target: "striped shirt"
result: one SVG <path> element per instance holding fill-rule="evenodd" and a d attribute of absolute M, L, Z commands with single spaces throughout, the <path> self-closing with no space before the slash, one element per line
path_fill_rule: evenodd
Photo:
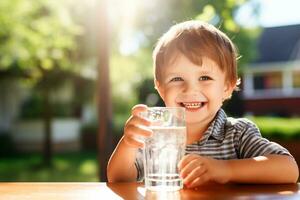
<path fill-rule="evenodd" d="M 202 156 L 206 156 L 221 160 L 239 159 L 248 158 L 267 155 L 271 154 L 286 155 L 292 156 L 289 151 L 278 144 L 270 141 L 262 137 L 258 128 L 254 123 L 249 120 L 245 118 L 238 118 L 238 119 L 227 117 L 224 111 L 221 108 L 217 113 L 215 118 L 212 122 L 209 127 L 200 140 L 186 146 L 186 154 L 197 154 Z M 138 173 L 137 180 L 142 180 L 144 176 L 143 161 L 143 153 L 142 149 L 137 150 L 137 155 L 135 165 L 137 169 Z"/>

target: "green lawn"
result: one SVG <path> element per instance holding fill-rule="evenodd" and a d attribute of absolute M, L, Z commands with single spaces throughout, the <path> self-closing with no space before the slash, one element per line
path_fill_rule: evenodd
<path fill-rule="evenodd" d="M 50 168 L 41 166 L 42 158 L 40 154 L 25 154 L 13 156 L 6 158 L 0 158 L 0 182 L 7 181 L 56 181 L 58 182 L 67 181 L 65 182 L 80 181 L 86 182 L 91 181 L 98 181 L 97 174 L 97 166 L 96 153 L 85 152 L 85 153 L 80 152 L 80 153 L 55 154 L 53 160 L 53 166 Z"/>

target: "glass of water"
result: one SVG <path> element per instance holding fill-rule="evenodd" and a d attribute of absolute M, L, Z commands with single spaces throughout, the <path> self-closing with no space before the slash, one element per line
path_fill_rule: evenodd
<path fill-rule="evenodd" d="M 186 134 L 185 117 L 185 109 L 180 107 L 150 107 L 146 112 L 142 112 L 141 116 L 151 121 L 150 129 L 152 129 L 153 133 L 152 137 L 145 139 L 144 154 L 144 163 L 145 185 L 146 189 L 153 191 L 175 191 L 180 190 L 183 186 L 182 179 L 180 178 L 177 165 L 185 153 Z"/>

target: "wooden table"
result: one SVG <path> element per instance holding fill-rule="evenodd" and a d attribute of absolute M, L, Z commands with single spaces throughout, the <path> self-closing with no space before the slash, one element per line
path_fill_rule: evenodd
<path fill-rule="evenodd" d="M 100 200 L 105 199 L 109 200 L 118 199 L 127 199 L 131 200 L 140 199 L 160 199 L 164 200 L 173 199 L 177 200 L 182 199 L 186 200 L 189 199 L 225 199 L 236 200 L 257 199 L 261 200 L 270 199 L 300 199 L 300 184 L 274 185 L 261 185 L 231 184 L 222 185 L 216 184 L 210 184 L 204 185 L 196 189 L 183 189 L 177 192 L 164 192 L 158 193 L 146 191 L 143 185 L 139 183 L 116 183 L 112 184 L 108 183 L 0 183 L 0 199 L 11 200 L 19 199 L 26 200 L 28 199 L 33 200 L 51 199 L 56 200 L 66 199 L 79 200 L 91 199 L 92 200 Z"/>

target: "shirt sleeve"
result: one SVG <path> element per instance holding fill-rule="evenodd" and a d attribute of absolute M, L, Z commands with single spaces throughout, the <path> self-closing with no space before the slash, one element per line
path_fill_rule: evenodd
<path fill-rule="evenodd" d="M 143 158 L 143 149 L 141 148 L 139 148 L 136 155 L 135 165 L 137 170 L 137 181 L 143 181 L 144 177 L 144 173 Z"/>
<path fill-rule="evenodd" d="M 287 155 L 292 157 L 288 150 L 276 143 L 270 141 L 265 138 L 262 137 L 260 132 L 257 126 L 252 122 L 248 120 L 243 120 L 244 128 L 240 133 L 238 152 L 240 158 L 249 158 L 259 156 L 263 156 L 272 154 L 283 155 Z"/>

